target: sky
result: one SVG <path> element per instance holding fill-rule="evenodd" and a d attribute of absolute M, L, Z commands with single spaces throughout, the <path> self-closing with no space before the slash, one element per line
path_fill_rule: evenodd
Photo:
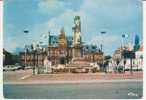
<path fill-rule="evenodd" d="M 128 42 L 134 42 L 134 38 L 137 33 L 142 41 L 142 4 L 141 0 L 4 0 L 4 29 L 3 39 L 4 47 L 7 51 L 11 52 L 15 52 L 19 48 L 24 48 L 24 44 L 32 44 L 33 42 L 37 43 L 39 41 L 43 41 L 45 45 L 47 40 L 40 36 L 47 33 L 50 31 L 54 36 L 60 34 L 60 30 L 63 26 L 66 34 L 67 35 L 73 35 L 72 28 L 74 24 L 74 16 L 80 16 L 81 20 L 81 34 L 84 44 L 93 44 L 99 46 L 103 43 L 103 49 L 106 54 L 111 54 L 119 47 L 123 44 L 128 44 Z M 124 39 L 122 43 L 122 35 L 123 34 L 128 34 L 129 37 Z M 29 30 L 29 33 L 24 33 L 24 30 Z M 101 34 L 102 30 L 106 32 L 106 34 Z"/>

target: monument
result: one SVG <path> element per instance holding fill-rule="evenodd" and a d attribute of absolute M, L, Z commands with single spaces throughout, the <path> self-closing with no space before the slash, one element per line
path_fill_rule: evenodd
<path fill-rule="evenodd" d="M 75 16 L 74 21 L 74 27 L 72 28 L 73 30 L 73 36 L 74 34 L 73 39 L 73 58 L 74 58 L 78 57 L 76 58 L 81 57 L 81 25 L 80 16 Z"/>
<path fill-rule="evenodd" d="M 74 21 L 74 25 L 72 29 L 73 29 L 73 48 L 72 57 L 73 55 L 72 62 L 66 66 L 71 69 L 71 72 L 88 72 L 92 70 L 92 67 L 90 65 L 82 56 L 81 49 L 82 51 L 82 46 L 81 41 L 82 43 L 81 38 L 81 25 L 80 16 L 75 16 Z"/>

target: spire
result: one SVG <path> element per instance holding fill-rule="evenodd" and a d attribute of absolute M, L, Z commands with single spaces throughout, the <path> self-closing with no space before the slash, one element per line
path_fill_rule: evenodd
<path fill-rule="evenodd" d="M 64 48 L 65 47 L 67 46 L 66 36 L 65 35 L 64 28 L 61 28 L 59 38 L 59 46 Z"/>

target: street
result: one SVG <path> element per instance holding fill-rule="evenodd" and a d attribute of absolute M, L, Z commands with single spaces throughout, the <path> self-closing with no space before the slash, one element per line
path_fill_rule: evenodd
<path fill-rule="evenodd" d="M 64 84 L 24 84 L 4 84 L 4 97 L 6 98 L 17 99 L 15 98 L 24 99 L 135 99 L 142 98 L 143 92 L 143 82 L 141 81 L 124 81 L 122 82 L 111 82 L 87 83 L 82 83 Z"/>
<path fill-rule="evenodd" d="M 23 70 L 9 71 L 4 71 L 3 74 L 3 80 L 4 82 L 11 81 L 18 81 L 22 79 L 20 78 L 24 78 L 23 77 L 28 75 L 32 75 L 32 70 L 30 69 L 28 70 Z"/>
<path fill-rule="evenodd" d="M 32 75 L 32 70 L 19 70 L 17 71 L 11 71 L 3 72 L 3 80 L 4 84 L 7 83 L 19 83 L 17 82 L 26 83 L 48 83 L 56 81 L 83 81 L 100 80 L 117 80 L 134 79 L 143 79 L 143 73 L 142 71 L 138 71 L 137 73 L 137 71 L 133 72 L 133 73 L 132 75 L 129 71 L 124 73 L 105 73 L 101 72 L 93 73 L 76 73 L 78 74 L 70 73 L 66 73 L 50 74 L 44 74 Z"/>

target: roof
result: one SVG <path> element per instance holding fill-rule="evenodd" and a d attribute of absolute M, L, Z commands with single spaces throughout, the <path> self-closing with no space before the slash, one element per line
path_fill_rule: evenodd
<path fill-rule="evenodd" d="M 83 49 L 85 53 L 96 53 L 97 51 L 97 46 L 95 45 L 84 45 Z"/>
<path fill-rule="evenodd" d="M 58 45 L 59 40 L 59 36 L 53 35 L 50 36 L 50 40 L 49 43 L 50 41 L 50 46 L 55 47 L 59 46 Z M 73 37 L 71 36 L 66 36 L 67 41 L 67 45 L 70 47 L 72 47 L 73 41 Z"/>

